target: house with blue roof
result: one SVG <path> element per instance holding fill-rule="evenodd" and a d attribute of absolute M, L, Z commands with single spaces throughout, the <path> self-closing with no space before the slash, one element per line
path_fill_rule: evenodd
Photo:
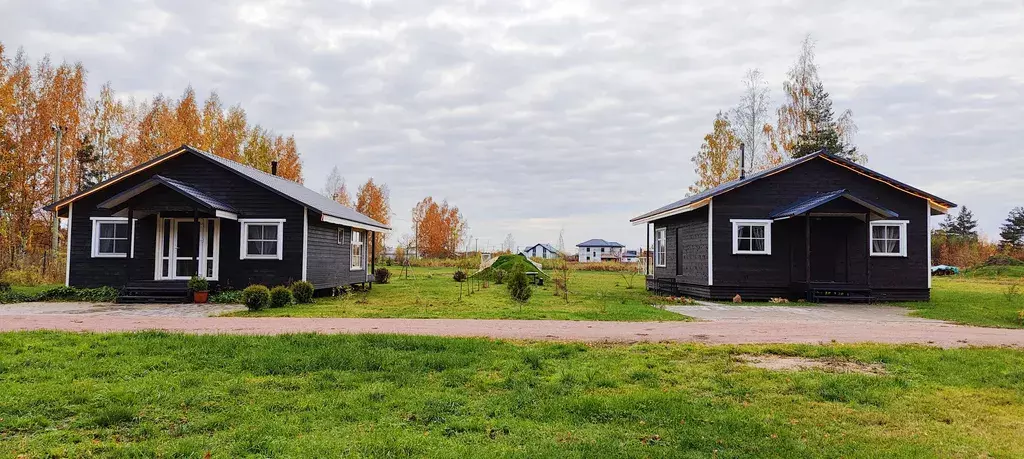
<path fill-rule="evenodd" d="M 620 261 L 622 256 L 622 252 L 625 246 L 617 242 L 600 239 L 591 239 L 580 243 L 576 246 L 578 250 L 578 261 L 584 263 L 607 261 Z"/>

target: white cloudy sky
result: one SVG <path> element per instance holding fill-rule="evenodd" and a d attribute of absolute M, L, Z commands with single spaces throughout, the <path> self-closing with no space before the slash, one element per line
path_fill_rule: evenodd
<path fill-rule="evenodd" d="M 777 102 L 782 81 L 806 33 L 816 38 L 820 73 L 838 109 L 851 108 L 860 130 L 855 142 L 869 158 L 868 166 L 973 209 L 985 233 L 993 236 L 1010 207 L 1024 204 L 1024 1 L 863 1 L 687 2 L 659 0 L 459 1 L 393 1 L 0 0 L 0 40 L 37 58 L 47 53 L 54 59 L 84 62 L 94 91 L 106 80 L 123 93 L 146 98 L 157 92 L 177 96 L 188 83 L 202 96 L 215 89 L 227 104 L 242 103 L 253 121 L 297 137 L 303 155 L 306 185 L 318 190 L 331 166 L 338 165 L 351 186 L 371 176 L 390 185 L 397 236 L 409 231 L 408 212 L 421 197 L 446 198 L 460 207 L 482 244 L 498 245 L 510 231 L 519 243 L 555 242 L 563 227 L 567 246 L 595 236 L 638 246 L 644 242 L 643 228 L 630 226 L 628 218 L 682 197 L 694 177 L 690 161 L 716 112 L 737 103 L 744 71 L 755 66 L 765 73 Z"/>

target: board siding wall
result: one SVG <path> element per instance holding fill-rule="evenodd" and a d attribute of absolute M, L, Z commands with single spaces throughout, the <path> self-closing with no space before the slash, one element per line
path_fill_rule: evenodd
<path fill-rule="evenodd" d="M 661 279 L 672 279 L 678 283 L 701 285 L 707 286 L 707 236 L 708 208 L 704 207 L 696 210 L 660 220 L 655 223 L 655 235 L 659 228 L 666 228 L 666 267 L 655 267 L 655 277 Z"/>
<path fill-rule="evenodd" d="M 327 223 L 320 221 L 320 215 L 310 211 L 308 224 L 309 230 L 308 242 L 309 250 L 307 261 L 307 278 L 317 290 L 344 286 L 352 284 L 365 282 L 365 271 L 354 271 L 350 270 L 351 250 L 351 234 L 352 228 Z M 340 229 L 343 233 L 340 244 L 338 234 Z"/>
<path fill-rule="evenodd" d="M 194 184 L 208 195 L 228 203 L 239 211 L 241 218 L 284 218 L 283 260 L 239 260 L 240 223 L 221 218 L 220 270 L 219 285 L 223 288 L 241 288 L 254 283 L 271 286 L 288 284 L 301 278 L 303 224 L 303 207 L 234 173 L 190 153 L 185 153 L 90 195 L 82 197 L 74 203 L 69 280 L 70 285 L 78 287 L 122 286 L 131 280 L 153 280 L 155 268 L 155 235 L 156 215 L 150 215 L 138 220 L 135 235 L 135 258 L 91 258 L 91 217 L 109 216 L 111 212 L 96 208 L 99 203 L 150 178 L 156 174 Z M 176 216 L 191 217 L 191 212 L 180 212 Z M 152 196 L 158 196 L 163 192 L 155 188 Z M 173 203 L 180 203 L 178 195 Z M 139 207 L 145 207 L 140 200 Z"/>

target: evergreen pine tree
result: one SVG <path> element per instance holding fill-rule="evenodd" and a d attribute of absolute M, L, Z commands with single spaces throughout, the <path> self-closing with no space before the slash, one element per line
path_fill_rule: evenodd
<path fill-rule="evenodd" d="M 807 117 L 812 127 L 810 131 L 798 135 L 793 157 L 798 158 L 811 154 L 823 149 L 831 154 L 853 160 L 857 158 L 856 147 L 844 143 L 841 137 L 835 120 L 829 93 L 824 90 L 822 83 L 818 82 L 811 87 L 810 107 L 808 109 Z"/>
<path fill-rule="evenodd" d="M 1001 226 L 1000 237 L 1001 239 L 999 245 L 1001 249 L 1017 249 L 1024 248 L 1024 207 L 1016 207 L 1010 211 L 1005 223 Z"/>
<path fill-rule="evenodd" d="M 977 222 L 974 218 L 972 213 L 966 206 L 961 208 L 960 212 L 956 218 L 954 234 L 957 236 L 966 240 L 976 241 L 979 238 L 976 230 L 977 226 Z"/>

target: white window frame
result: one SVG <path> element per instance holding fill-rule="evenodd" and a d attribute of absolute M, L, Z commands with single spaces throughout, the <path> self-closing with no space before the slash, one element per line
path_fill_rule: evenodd
<path fill-rule="evenodd" d="M 870 222 L 868 230 L 869 232 L 868 239 L 870 256 L 877 257 L 906 257 L 908 244 L 907 235 L 907 230 L 908 220 L 876 220 Z M 899 227 L 899 249 L 898 253 L 879 252 L 874 251 L 874 228 L 879 226 L 895 226 Z"/>
<path fill-rule="evenodd" d="M 357 231 L 354 228 L 351 232 L 352 235 L 350 245 L 350 270 L 353 271 L 363 270 L 365 266 L 366 254 L 365 248 L 364 233 Z M 359 258 L 357 262 L 353 263 L 355 260 L 356 250 L 357 246 L 359 250 Z"/>
<path fill-rule="evenodd" d="M 339 227 L 337 230 L 337 241 L 338 245 L 343 245 L 344 243 L 344 235 L 345 233 L 344 228 Z"/>
<path fill-rule="evenodd" d="M 667 228 L 655 228 L 655 267 L 667 267 Z"/>
<path fill-rule="evenodd" d="M 240 227 L 240 260 L 270 260 L 274 259 L 279 260 L 283 260 L 283 238 L 284 230 L 283 226 L 287 219 L 239 219 Z M 248 234 L 248 225 L 277 225 L 277 254 L 248 254 L 247 250 Z"/>
<path fill-rule="evenodd" d="M 773 220 L 763 219 L 731 219 L 732 227 L 732 253 L 735 255 L 771 255 L 772 243 L 772 234 L 771 229 Z M 742 226 L 762 226 L 764 229 L 764 240 L 765 238 L 764 250 L 740 250 L 739 245 L 739 228 Z"/>
<path fill-rule="evenodd" d="M 99 246 L 100 225 L 106 223 L 128 223 L 128 217 L 91 217 L 92 225 L 91 248 L 91 258 L 127 258 L 134 255 L 135 224 L 138 219 L 133 219 L 130 226 L 128 239 L 129 243 L 129 249 L 128 253 L 100 253 Z"/>

